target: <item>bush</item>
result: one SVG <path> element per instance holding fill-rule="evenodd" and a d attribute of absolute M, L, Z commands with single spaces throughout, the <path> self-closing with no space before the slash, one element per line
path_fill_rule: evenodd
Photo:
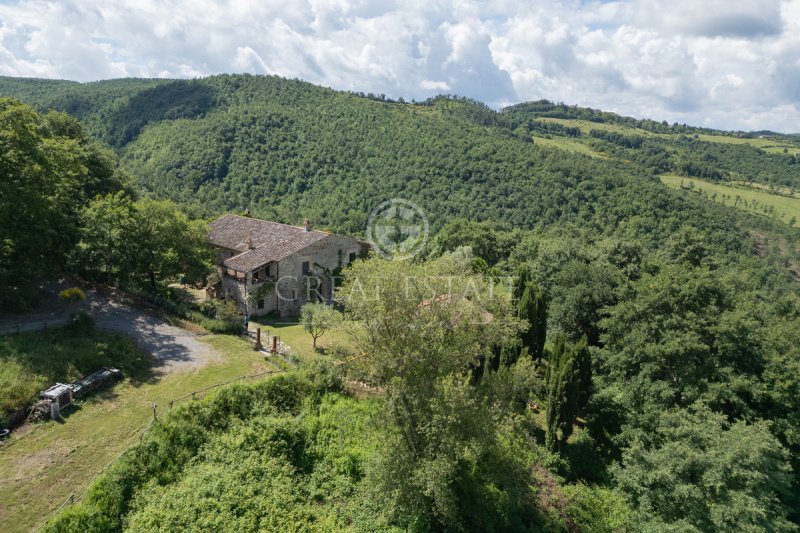
<path fill-rule="evenodd" d="M 77 287 L 72 287 L 59 292 L 59 298 L 64 301 L 68 303 L 75 303 L 81 301 L 85 301 L 87 297 L 84 291 Z"/>
<path fill-rule="evenodd" d="M 329 392 L 340 392 L 344 389 L 340 369 L 335 365 L 331 359 L 322 356 L 318 356 L 302 366 L 300 371 L 302 375 L 306 377 L 317 394 L 323 394 Z"/>
<path fill-rule="evenodd" d="M 226 443 L 236 450 L 254 449 L 258 455 L 272 454 L 280 457 L 264 457 L 270 460 L 282 458 L 297 466 L 303 466 L 305 462 L 305 432 L 297 425 L 300 419 L 281 421 L 266 421 L 257 425 L 255 416 L 274 415 L 282 416 L 299 414 L 310 387 L 308 382 L 297 374 L 284 374 L 254 385 L 235 384 L 224 388 L 204 401 L 186 405 L 172 411 L 153 426 L 140 442 L 132 447 L 110 468 L 93 483 L 81 504 L 58 516 L 47 525 L 46 531 L 100 531 L 121 530 L 128 514 L 136 510 L 135 502 L 138 492 L 146 493 L 155 487 L 176 483 L 195 463 L 203 465 L 205 459 L 213 459 L 215 451 L 223 451 L 217 446 L 200 453 L 209 442 Z M 226 487 L 235 492 L 239 480 Z M 247 431 L 242 424 L 253 424 L 253 430 Z M 296 487 L 297 482 L 287 484 Z"/>
<path fill-rule="evenodd" d="M 565 513 L 580 531 L 603 533 L 607 532 L 624 531 L 630 527 L 631 511 L 628 503 L 622 495 L 604 487 L 578 484 L 564 486 L 564 493 L 569 502 Z"/>
<path fill-rule="evenodd" d="M 72 316 L 70 324 L 65 328 L 65 332 L 69 335 L 76 336 L 84 336 L 88 335 L 94 331 L 95 323 L 93 317 L 89 314 L 85 312 L 79 312 Z"/>
<path fill-rule="evenodd" d="M 218 334 L 226 334 L 239 335 L 244 333 L 244 326 L 242 322 L 235 322 L 226 320 L 203 318 L 199 322 L 202 327 L 211 333 Z"/>
<path fill-rule="evenodd" d="M 200 312 L 194 311 L 190 312 L 186 318 L 201 325 L 205 329 L 212 333 L 219 334 L 234 334 L 236 335 L 244 333 L 243 316 L 237 306 L 233 302 L 227 301 L 208 301 L 203 303 L 199 307 Z"/>

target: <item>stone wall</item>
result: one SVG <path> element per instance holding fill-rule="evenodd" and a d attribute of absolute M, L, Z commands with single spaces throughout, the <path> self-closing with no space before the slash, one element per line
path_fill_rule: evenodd
<path fill-rule="evenodd" d="M 332 276 L 334 270 L 341 266 L 346 266 L 350 261 L 351 254 L 358 255 L 361 251 L 361 243 L 353 238 L 336 235 L 330 235 L 279 262 L 278 270 L 278 281 L 276 287 L 276 298 L 279 314 L 283 316 L 299 316 L 301 306 L 310 300 L 331 303 L 333 281 Z M 308 276 L 303 274 L 303 262 L 308 262 L 309 266 Z"/>
<path fill-rule="evenodd" d="M 357 240 L 349 237 L 332 234 L 270 266 L 269 282 L 275 285 L 272 290 L 263 297 L 263 308 L 258 309 L 258 300 L 251 301 L 251 297 L 264 282 L 252 283 L 252 273 L 247 273 L 243 280 L 237 280 L 225 275 L 220 261 L 228 257 L 230 252 L 226 250 L 220 250 L 218 268 L 222 285 L 222 296 L 235 300 L 243 310 L 246 304 L 248 314 L 255 316 L 277 311 L 282 316 L 298 316 L 303 304 L 310 300 L 330 302 L 334 281 L 331 276 L 334 270 L 349 263 L 352 255 L 357 256 L 363 251 L 363 244 Z M 308 262 L 308 276 L 303 273 L 303 262 Z M 263 270 L 260 275 L 260 279 L 264 279 Z"/>

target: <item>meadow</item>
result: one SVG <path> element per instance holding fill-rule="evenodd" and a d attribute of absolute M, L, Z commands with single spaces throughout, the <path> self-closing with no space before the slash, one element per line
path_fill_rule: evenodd
<path fill-rule="evenodd" d="M 570 152 L 582 154 L 597 158 L 607 158 L 605 154 L 596 151 L 579 141 L 564 137 L 556 136 L 550 138 L 535 136 L 534 141 L 535 145 L 551 148 L 554 148 Z"/>
<path fill-rule="evenodd" d="M 717 183 L 675 175 L 665 174 L 660 177 L 662 182 L 673 189 L 679 189 L 689 187 L 696 193 L 703 194 L 711 200 L 731 207 L 761 214 L 769 214 L 764 210 L 770 211 L 779 220 L 787 224 L 794 226 L 800 218 L 800 198 L 794 198 L 770 193 L 764 190 L 738 185 Z"/>

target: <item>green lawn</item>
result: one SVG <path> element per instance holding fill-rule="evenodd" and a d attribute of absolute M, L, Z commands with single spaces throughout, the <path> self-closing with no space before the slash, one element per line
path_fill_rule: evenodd
<path fill-rule="evenodd" d="M 162 378 L 143 381 L 126 380 L 89 398 L 74 409 L 66 411 L 63 423 L 49 422 L 29 425 L 14 433 L 7 443 L 0 447 L 0 469 L 3 481 L 0 485 L 0 530 L 8 532 L 29 531 L 40 524 L 71 492 L 82 493 L 98 473 L 133 442 L 153 416 L 152 406 L 155 402 L 162 413 L 169 401 L 199 389 L 244 375 L 259 373 L 270 368 L 259 354 L 255 353 L 245 341 L 237 337 L 208 335 L 202 338 L 223 354 L 222 361 L 191 372 L 168 375 Z"/>
<path fill-rule="evenodd" d="M 303 361 L 307 361 L 315 356 L 316 352 L 313 347 L 311 335 L 305 331 L 296 319 L 276 318 L 253 318 L 250 322 L 250 331 L 261 326 L 263 334 L 278 335 L 282 342 L 290 346 L 292 352 Z M 348 347 L 350 340 L 344 332 L 339 330 L 330 330 L 317 340 L 317 347 L 319 351 L 325 351 L 337 346 Z"/>
<path fill-rule="evenodd" d="M 776 214 L 781 221 L 788 224 L 794 219 L 800 222 L 800 198 L 794 198 L 773 194 L 763 190 L 738 185 L 707 182 L 702 180 L 674 175 L 662 175 L 660 180 L 668 186 L 675 189 L 680 189 L 682 184 L 687 187 L 690 183 L 694 184 L 693 191 L 706 194 L 709 199 L 728 206 L 761 214 L 765 214 L 762 206 L 773 206 Z M 739 196 L 739 202 L 735 199 Z"/>

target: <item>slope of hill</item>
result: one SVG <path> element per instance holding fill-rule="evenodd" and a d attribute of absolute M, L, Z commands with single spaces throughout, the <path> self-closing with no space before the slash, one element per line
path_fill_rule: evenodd
<path fill-rule="evenodd" d="M 686 220 L 713 228 L 738 226 L 724 210 L 670 192 L 652 175 L 667 172 L 707 179 L 738 179 L 800 188 L 800 169 L 793 154 L 797 142 L 789 137 L 776 138 L 770 147 L 786 147 L 787 154 L 765 152 L 764 139 L 723 136 L 719 132 L 620 117 L 612 114 L 542 102 L 518 105 L 496 112 L 477 102 L 453 97 L 438 97 L 422 103 L 389 102 L 378 97 L 339 92 L 294 80 L 244 75 L 225 75 L 190 81 L 125 79 L 83 84 L 72 82 L 0 78 L 0 94 L 14 96 L 41 109 L 61 109 L 81 118 L 91 133 L 113 146 L 120 154 L 122 166 L 136 177 L 143 192 L 190 205 L 202 216 L 249 208 L 256 215 L 295 223 L 305 217 L 331 229 L 355 233 L 363 231 L 366 213 L 386 198 L 401 197 L 417 202 L 431 215 L 434 229 L 453 217 L 495 221 L 522 229 L 572 222 L 604 232 L 631 232 L 632 219 L 643 217 L 663 227 L 662 235 Z M 731 143 L 732 138 L 757 145 Z"/>

